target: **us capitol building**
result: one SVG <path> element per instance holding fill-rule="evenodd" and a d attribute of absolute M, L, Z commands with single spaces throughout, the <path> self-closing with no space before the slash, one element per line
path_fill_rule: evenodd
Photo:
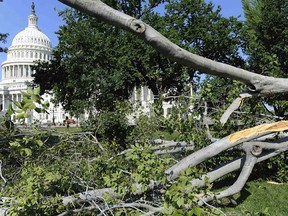
<path fill-rule="evenodd" d="M 12 44 L 9 48 L 7 54 L 7 60 L 2 63 L 2 79 L 0 83 L 0 108 L 2 115 L 5 113 L 9 106 L 10 100 L 15 101 L 21 101 L 22 97 L 21 92 L 26 92 L 28 87 L 34 81 L 31 75 L 35 72 L 32 71 L 30 66 L 35 65 L 34 61 L 40 60 L 43 61 L 49 61 L 52 57 L 52 45 L 50 40 L 44 33 L 39 30 L 37 22 L 38 20 L 35 11 L 34 3 L 32 3 L 32 7 L 31 13 L 28 17 L 28 26 L 14 37 Z M 34 120 L 38 120 L 42 123 L 50 124 L 54 123 L 56 124 L 62 122 L 67 114 L 65 112 L 60 106 L 56 106 L 50 102 L 51 98 L 53 96 L 46 94 L 42 96 L 45 101 L 50 101 L 49 114 L 43 113 L 32 112 L 26 121 L 30 125 Z M 13 120 L 17 121 L 14 115 Z"/>

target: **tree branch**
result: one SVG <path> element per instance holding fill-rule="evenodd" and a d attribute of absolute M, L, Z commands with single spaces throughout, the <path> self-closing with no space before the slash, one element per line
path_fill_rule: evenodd
<path fill-rule="evenodd" d="M 200 197 L 201 198 L 199 202 L 198 203 L 200 206 L 203 205 L 203 201 L 201 201 L 202 199 L 206 202 L 208 202 L 214 199 L 214 198 L 218 200 L 219 199 L 226 197 L 231 196 L 241 191 L 244 186 L 246 183 L 257 161 L 257 157 L 255 156 L 251 153 L 252 149 L 252 146 L 245 145 L 247 146 L 243 147 L 245 148 L 246 152 L 245 162 L 243 167 L 239 176 L 232 186 L 231 186 L 225 190 L 218 193 L 213 197 L 214 196 L 210 196 Z"/>
<path fill-rule="evenodd" d="M 105 209 L 103 209 L 103 211 L 99 216 L 104 214 L 104 212 L 112 209 L 119 208 L 132 208 L 142 212 L 145 215 L 147 215 L 147 213 L 151 214 L 152 213 L 154 214 L 163 210 L 165 208 L 161 207 L 155 207 L 151 205 L 149 205 L 145 203 L 140 203 L 135 202 L 131 203 L 117 204 Z M 144 212 L 140 210 L 143 209 L 150 211 L 148 212 Z"/>
<path fill-rule="evenodd" d="M 58 216 L 63 216 L 68 215 L 72 213 L 77 213 L 85 211 L 91 211 L 95 209 L 97 209 L 97 207 L 91 206 L 87 207 L 85 207 L 78 209 L 69 210 L 57 215 Z"/>
<path fill-rule="evenodd" d="M 156 50 L 168 58 L 183 65 L 187 66 L 205 73 L 229 78 L 243 82 L 249 86 L 248 90 L 249 92 L 259 96 L 266 96 L 276 94 L 287 94 L 288 90 L 287 79 L 279 78 L 269 77 L 254 73 L 238 68 L 222 63 L 217 62 L 191 53 L 181 48 L 167 39 L 167 38 L 145 23 L 132 17 L 113 9 L 99 0 L 58 0 L 61 2 L 83 12 L 100 19 L 108 23 L 131 32 L 151 46 Z"/>
<path fill-rule="evenodd" d="M 243 157 L 231 161 L 224 164 L 218 167 L 204 175 L 200 178 L 196 179 L 193 179 L 191 182 L 192 186 L 196 186 L 201 187 L 205 186 L 206 180 L 207 182 L 206 178 L 211 183 L 224 176 L 230 173 L 239 169 L 242 169 L 244 164 L 245 158 Z M 257 157 L 257 159 L 256 163 L 259 163 L 273 157 L 278 155 L 279 154 L 288 150 L 288 144 L 286 141 L 285 145 L 279 144 L 279 147 L 276 143 L 276 150 L 268 151 L 263 153 Z M 247 144 L 251 145 L 252 142 Z M 277 148 L 280 147 L 282 148 Z M 188 192 L 191 190 L 187 191 Z"/>
<path fill-rule="evenodd" d="M 288 129 L 288 121 L 282 121 L 268 124 L 264 124 L 251 128 L 240 131 L 230 135 L 220 140 L 213 143 L 206 147 L 201 149 L 186 157 L 181 160 L 176 164 L 167 170 L 166 169 L 165 173 L 170 175 L 172 179 L 177 178 L 183 170 L 187 169 L 188 167 L 192 167 L 197 165 L 206 160 L 230 148 L 238 145 L 241 143 L 249 141 L 262 136 L 276 132 L 283 131 Z"/>
<path fill-rule="evenodd" d="M 102 196 L 106 193 L 110 194 L 113 197 L 119 197 L 119 195 L 115 194 L 112 188 L 104 188 L 102 189 L 94 190 L 90 190 L 82 193 L 76 194 L 78 195 L 77 198 L 75 196 L 71 196 L 63 197 L 62 202 L 64 206 L 68 205 L 68 204 L 80 199 L 81 200 L 87 201 L 92 200 L 96 200 L 100 198 L 102 199 Z"/>
<path fill-rule="evenodd" d="M 243 102 L 244 99 L 248 97 L 252 97 L 252 94 L 246 93 L 242 93 L 244 94 L 240 94 L 239 97 L 236 98 L 223 114 L 220 119 L 221 124 L 224 125 L 227 121 L 231 114 L 240 107 Z"/>

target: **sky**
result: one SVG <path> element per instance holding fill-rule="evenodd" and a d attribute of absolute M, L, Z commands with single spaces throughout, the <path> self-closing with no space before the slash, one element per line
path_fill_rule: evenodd
<path fill-rule="evenodd" d="M 38 25 L 39 29 L 49 37 L 52 43 L 53 48 L 57 45 L 57 36 L 55 33 L 59 28 L 59 26 L 64 24 L 63 20 L 58 15 L 57 10 L 62 10 L 68 7 L 57 0 L 5 0 L 2 2 L 0 2 L 0 33 L 10 33 L 5 44 L 0 44 L 0 46 L 5 47 L 11 46 L 12 41 L 16 34 L 23 30 L 27 27 L 28 21 L 28 16 L 31 11 L 31 5 L 33 1 L 35 4 L 35 10 L 38 17 Z M 241 19 L 243 19 L 243 13 L 241 0 L 212 0 L 215 6 L 220 5 L 222 9 L 222 13 L 224 17 L 235 16 L 241 16 Z M 0 64 L 6 60 L 6 53 L 0 53 Z M 205 0 L 207 2 L 211 0 Z M 1 76 L 1 69 L 0 74 Z"/>

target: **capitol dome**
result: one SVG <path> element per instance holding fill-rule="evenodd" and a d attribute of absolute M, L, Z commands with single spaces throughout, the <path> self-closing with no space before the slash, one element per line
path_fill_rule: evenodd
<path fill-rule="evenodd" d="M 35 13 L 35 7 L 33 3 L 31 13 L 28 17 L 28 27 L 27 27 L 16 35 L 13 40 L 10 49 L 17 48 L 23 48 L 23 46 L 29 47 L 30 46 L 40 47 L 45 50 L 50 50 L 52 49 L 52 45 L 50 40 L 44 33 L 39 30 L 37 20 L 38 22 L 38 18 Z"/>
<path fill-rule="evenodd" d="M 37 28 L 33 27 L 27 27 L 26 29 L 18 33 L 14 38 L 12 42 L 12 47 L 26 45 L 35 45 L 44 46 L 48 48 L 52 48 L 51 43 L 49 38 Z"/>
<path fill-rule="evenodd" d="M 11 45 L 8 49 L 7 54 L 7 60 L 2 63 L 2 82 L 15 82 L 17 81 L 22 82 L 25 80 L 32 80 L 32 74 L 35 73 L 31 70 L 31 66 L 35 64 L 35 61 L 41 60 L 42 61 L 50 61 L 52 58 L 52 45 L 50 40 L 44 33 L 39 30 L 38 25 L 38 17 L 36 16 L 34 3 L 32 3 L 31 12 L 28 18 L 28 26 L 22 31 L 17 34 L 14 38 Z"/>

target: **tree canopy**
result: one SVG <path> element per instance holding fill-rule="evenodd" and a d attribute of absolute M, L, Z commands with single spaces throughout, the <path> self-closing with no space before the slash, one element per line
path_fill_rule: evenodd
<path fill-rule="evenodd" d="M 246 20 L 245 23 L 245 27 L 243 33 L 245 43 L 244 47 L 244 51 L 248 58 L 249 70 L 259 74 L 287 78 L 288 54 L 287 42 L 288 38 L 288 24 L 287 20 L 288 14 L 288 1 L 284 0 L 284 1 L 279 0 L 275 1 L 269 0 L 260 0 L 256 1 L 242 0 Z M 278 116 L 283 118 L 288 109 L 288 105 L 286 101 L 278 97 L 267 99 L 266 103 L 272 107 L 271 112 Z"/>
<path fill-rule="evenodd" d="M 115 100 L 128 99 L 135 86 L 145 85 L 149 87 L 156 96 L 166 93 L 172 88 L 180 95 L 185 90 L 185 86 L 193 81 L 199 71 L 188 68 L 176 62 L 169 60 L 160 53 L 145 45 L 141 40 L 134 38 L 131 34 L 108 25 L 99 20 L 69 9 L 60 13 L 66 23 L 58 30 L 59 43 L 54 51 L 54 60 L 49 64 L 45 63 L 39 64 L 34 81 L 41 86 L 42 90 L 54 90 L 57 101 L 62 103 L 67 110 L 71 111 L 79 109 L 79 101 L 85 107 L 93 107 L 97 109 L 102 109 L 106 107 L 113 109 Z M 165 10 L 164 14 L 157 13 L 157 7 L 161 2 L 151 2 L 144 6 L 139 2 L 132 1 L 125 4 L 121 1 L 112 1 L 107 4 L 115 5 L 128 14 L 138 17 L 169 37 L 174 42 L 194 52 L 210 58 L 237 66 L 243 66 L 244 62 L 237 49 L 241 46 L 241 40 L 239 36 L 242 25 L 236 18 L 226 18 L 222 17 L 220 8 L 215 8 L 214 4 L 201 1 L 173 1 L 165 2 Z M 192 83 L 195 89 L 197 83 Z M 193 28 L 189 27 L 193 22 Z M 71 44 L 78 44 L 72 47 Z M 185 12 L 182 11 L 185 6 Z M 135 12 L 134 8 L 138 8 Z"/>
<path fill-rule="evenodd" d="M 6 34 L 0 33 L 0 42 L 5 43 L 6 42 L 6 38 L 7 38 L 9 34 L 7 32 Z M 0 52 L 4 52 L 8 49 L 7 48 L 0 47 Z"/>
<path fill-rule="evenodd" d="M 9 35 L 8 33 L 0 33 L 0 43 L 6 43 L 6 40 Z M 7 48 L 0 47 L 0 52 L 6 52 L 7 50 Z M 3 0 L 0 0 L 0 2 L 3 2 Z"/>

